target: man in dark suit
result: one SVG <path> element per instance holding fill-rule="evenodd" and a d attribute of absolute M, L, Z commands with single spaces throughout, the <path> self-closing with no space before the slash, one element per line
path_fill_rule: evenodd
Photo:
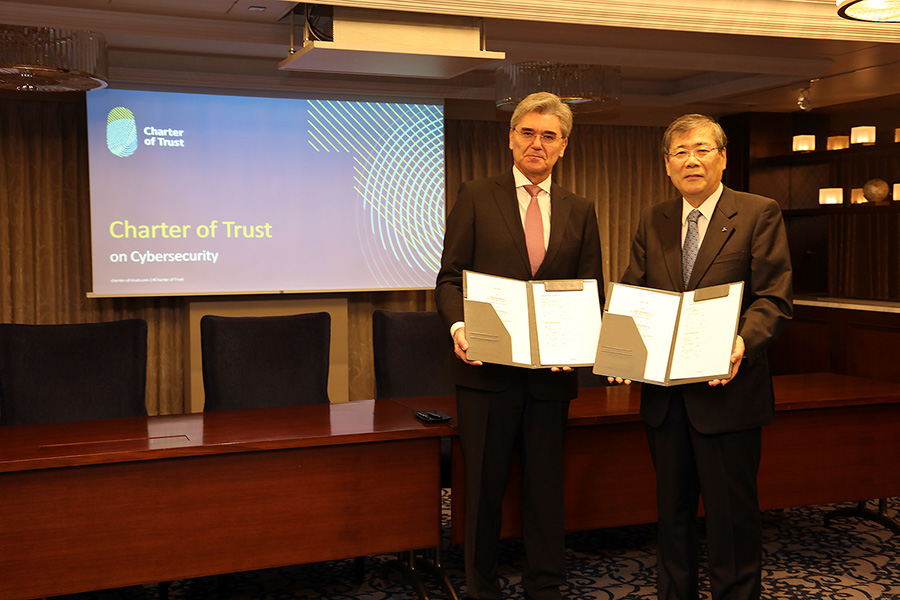
<path fill-rule="evenodd" d="M 462 287 L 463 269 L 521 280 L 583 278 L 596 279 L 602 290 L 601 250 L 594 204 L 551 183 L 551 170 L 566 148 L 572 124 L 571 110 L 551 93 L 535 93 L 524 99 L 512 114 L 509 142 L 515 168 L 503 175 L 462 184 L 447 220 L 444 249 L 435 292 L 438 311 L 453 336 L 455 357 L 450 369 L 456 385 L 460 435 L 466 466 L 466 500 L 465 558 L 468 599 L 499 600 L 502 596 L 496 570 L 501 521 L 501 506 L 513 450 L 520 447 L 523 467 L 522 528 L 527 560 L 522 579 L 525 597 L 531 600 L 560 600 L 560 588 L 565 582 L 562 461 L 562 451 L 569 401 L 577 395 L 577 380 L 571 368 L 526 369 L 467 360 Z"/>
<path fill-rule="evenodd" d="M 644 383 L 641 390 L 641 411 L 657 476 L 657 499 L 659 516 L 658 597 L 662 600 L 693 600 L 698 598 L 697 518 L 699 498 L 702 494 L 706 523 L 711 591 L 714 600 L 758 600 L 761 592 L 762 529 L 758 503 L 757 476 L 761 451 L 761 427 L 774 419 L 774 399 L 766 349 L 792 318 L 791 267 L 787 240 L 779 205 L 774 200 L 729 189 L 720 183 L 726 164 L 726 136 L 720 125 L 708 116 L 692 114 L 675 119 L 664 134 L 663 147 L 666 172 L 683 197 L 646 207 L 641 216 L 623 283 L 678 292 L 743 280 L 743 298 L 729 379 L 665 388 Z"/>

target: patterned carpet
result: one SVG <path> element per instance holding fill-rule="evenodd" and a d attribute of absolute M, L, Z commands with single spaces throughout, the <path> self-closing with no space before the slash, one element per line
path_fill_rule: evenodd
<path fill-rule="evenodd" d="M 835 519 L 832 529 L 823 525 L 824 515 L 834 507 L 855 507 L 855 503 L 830 506 L 813 506 L 764 513 L 764 579 L 763 598 L 783 600 L 856 600 L 900 598 L 900 538 L 881 526 L 855 518 Z M 205 600 L 219 597 L 229 600 L 416 600 L 416 595 L 406 581 L 394 571 L 385 568 L 393 556 L 383 555 L 368 558 L 364 583 L 354 584 L 354 560 L 343 560 L 172 582 L 169 596 L 174 600 Z M 568 536 L 568 588 L 564 595 L 569 600 L 654 599 L 655 525 L 642 525 L 573 533 Z M 501 573 L 507 599 L 520 600 L 523 594 L 519 582 L 522 554 L 521 542 L 512 540 L 503 543 Z M 157 600 L 156 586 L 137 586 L 123 589 L 58 597 L 54 600 Z M 444 569 L 458 594 L 464 590 L 461 547 L 444 547 Z M 436 582 L 426 577 L 426 590 L 434 600 L 448 598 Z M 900 497 L 888 501 L 888 514 L 896 518 L 900 509 Z M 445 489 L 445 521 L 450 493 Z M 705 578 L 700 589 L 707 588 Z"/>

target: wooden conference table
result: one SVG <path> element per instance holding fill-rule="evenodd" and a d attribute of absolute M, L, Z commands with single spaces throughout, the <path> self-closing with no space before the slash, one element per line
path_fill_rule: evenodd
<path fill-rule="evenodd" d="M 774 376 L 776 415 L 774 423 L 763 428 L 763 450 L 759 478 L 761 508 L 765 510 L 808 505 L 900 496 L 900 384 L 826 373 Z M 567 530 L 574 531 L 652 522 L 656 521 L 655 478 L 639 410 L 639 385 L 583 388 L 570 406 L 565 453 L 565 514 Z M 464 467 L 459 443 L 454 442 L 452 466 L 452 542 L 461 543 L 464 529 Z M 522 475 L 514 466 L 504 504 L 503 536 L 520 536 L 521 513 L 518 498 Z M 455 400 L 449 397 L 403 400 L 416 408 L 436 408 L 455 416 Z"/>
<path fill-rule="evenodd" d="M 14 600 L 262 568 L 440 546 L 440 436 L 452 433 L 447 425 L 425 425 L 414 418 L 408 408 L 387 400 L 333 404 L 0 428 L 0 599 Z"/>
<path fill-rule="evenodd" d="M 443 397 L 376 401 L 0 428 L 0 599 L 13 600 L 293 564 L 440 546 L 440 436 L 455 434 L 455 424 L 422 424 L 408 407 L 441 410 L 455 416 L 455 399 Z M 900 488 L 900 384 L 820 373 L 775 377 L 776 422 L 764 429 L 759 493 L 763 509 L 899 496 Z M 639 413 L 639 388 L 618 386 L 583 389 L 570 408 L 566 456 L 566 524 L 569 531 L 656 521 L 654 478 Z M 462 541 L 464 483 L 461 452 L 454 443 L 452 528 L 454 542 Z M 518 536 L 518 473 L 514 472 L 506 501 L 503 535 Z"/>

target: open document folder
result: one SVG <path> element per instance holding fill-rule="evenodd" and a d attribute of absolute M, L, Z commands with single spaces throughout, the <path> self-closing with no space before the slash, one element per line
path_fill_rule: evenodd
<path fill-rule="evenodd" d="M 466 334 L 468 345 L 467 359 L 530 368 L 547 368 L 557 366 L 588 366 L 594 364 L 601 323 L 601 312 L 597 280 L 591 279 L 524 281 L 464 271 L 463 276 L 464 306 Z"/>
<path fill-rule="evenodd" d="M 729 378 L 731 373 L 731 359 L 742 302 L 743 282 L 736 282 L 681 293 L 610 283 L 604 318 L 593 373 L 665 386 Z"/>

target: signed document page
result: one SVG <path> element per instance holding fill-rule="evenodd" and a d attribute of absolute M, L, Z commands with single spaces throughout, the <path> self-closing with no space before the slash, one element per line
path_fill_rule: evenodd
<path fill-rule="evenodd" d="M 491 304 L 510 335 L 512 346 L 512 362 L 517 363 L 528 364 L 532 363 L 530 339 L 527 287 L 524 281 L 481 274 L 474 272 L 466 272 L 466 299 Z"/>
<path fill-rule="evenodd" d="M 554 366 L 561 365 L 566 366 L 592 364 L 596 354 L 601 322 L 601 310 L 599 302 L 598 284 L 596 280 L 584 280 L 582 289 L 561 291 L 548 289 L 548 282 L 533 282 L 532 287 L 534 302 L 535 326 L 538 339 L 540 364 Z"/>
<path fill-rule="evenodd" d="M 742 296 L 742 288 L 740 282 L 730 285 L 727 295 L 697 301 L 695 297 L 696 291 L 685 292 L 682 305 L 669 375 L 670 380 L 705 378 L 727 378 L 731 370 L 730 358 L 734 344 Z"/>
<path fill-rule="evenodd" d="M 634 321 L 636 326 L 647 349 L 647 359 L 644 375 L 644 381 L 653 382 L 666 382 L 669 362 L 675 330 L 678 320 L 678 312 L 682 294 L 620 284 L 612 284 L 606 312 L 631 317 Z"/>

